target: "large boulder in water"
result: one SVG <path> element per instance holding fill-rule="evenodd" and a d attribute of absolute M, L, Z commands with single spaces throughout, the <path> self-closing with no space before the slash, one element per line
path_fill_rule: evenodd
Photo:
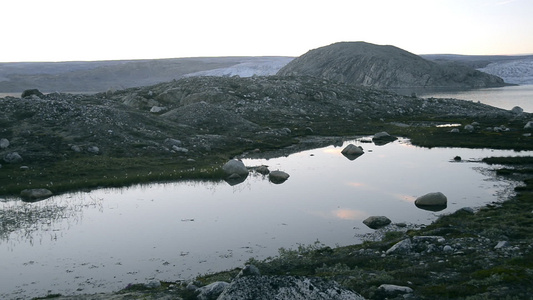
<path fill-rule="evenodd" d="M 351 160 L 353 160 L 358 157 L 365 153 L 362 147 L 360 146 L 356 146 L 353 144 L 349 144 L 341 151 L 341 155 L 342 154 L 346 157 Z"/>
<path fill-rule="evenodd" d="M 392 221 L 388 218 L 384 216 L 371 216 L 364 220 L 363 223 L 372 229 L 378 229 L 382 227 L 384 227 L 390 224 L 391 222 Z"/>
<path fill-rule="evenodd" d="M 433 211 L 439 211 L 445 209 L 447 206 L 447 198 L 443 193 L 439 192 L 435 192 L 433 193 L 429 193 L 419 197 L 415 200 L 415 205 L 420 208 Z"/>
<path fill-rule="evenodd" d="M 235 174 L 241 177 L 245 177 L 247 176 L 249 172 L 248 170 L 242 161 L 236 159 L 232 159 L 227 162 L 227 163 L 223 165 L 222 170 L 229 176 L 233 176 L 231 175 Z"/>

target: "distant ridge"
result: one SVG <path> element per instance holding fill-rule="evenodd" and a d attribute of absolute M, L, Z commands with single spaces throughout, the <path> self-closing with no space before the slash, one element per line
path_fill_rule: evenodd
<path fill-rule="evenodd" d="M 305 75 L 325 78 L 345 83 L 382 88 L 476 88 L 505 86 L 505 82 L 499 77 L 481 72 L 465 65 L 452 63 L 446 64 L 439 64 L 425 59 L 419 56 L 396 47 L 388 45 L 384 46 L 361 42 L 341 42 L 312 50 L 288 63 L 285 67 L 281 68 L 277 75 L 283 76 L 292 75 Z"/>

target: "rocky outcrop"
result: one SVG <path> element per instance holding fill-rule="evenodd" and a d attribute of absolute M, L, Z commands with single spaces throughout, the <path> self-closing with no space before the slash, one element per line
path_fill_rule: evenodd
<path fill-rule="evenodd" d="M 305 75 L 324 78 L 345 83 L 382 88 L 426 88 L 433 87 L 466 88 L 497 87 L 505 85 L 504 81 L 499 77 L 487 74 L 464 65 L 442 64 L 435 63 L 396 47 L 388 45 L 384 46 L 361 42 L 342 42 L 312 50 L 290 62 L 276 74 L 283 76 L 298 76 Z"/>
<path fill-rule="evenodd" d="M 365 298 L 354 292 L 342 287 L 335 282 L 317 278 L 301 278 L 290 276 L 248 276 L 236 279 L 227 287 L 217 299 L 220 300 L 243 300 L 247 299 L 264 300 L 278 299 L 309 300 L 362 300 Z"/>

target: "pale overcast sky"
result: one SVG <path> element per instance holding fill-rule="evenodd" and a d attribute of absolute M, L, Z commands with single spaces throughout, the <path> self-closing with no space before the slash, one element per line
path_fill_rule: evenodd
<path fill-rule="evenodd" d="M 416 54 L 450 53 L 457 54 L 533 54 L 533 0 L 303 0 L 272 0 L 268 1 L 240 0 L 152 0 L 148 1 L 128 0 L 0 0 L 0 25 L 1 31 L 0 62 L 19 61 L 56 61 L 161 58 L 207 56 L 299 56 L 312 49 L 342 41 L 364 41 L 372 43 L 393 45 Z"/>

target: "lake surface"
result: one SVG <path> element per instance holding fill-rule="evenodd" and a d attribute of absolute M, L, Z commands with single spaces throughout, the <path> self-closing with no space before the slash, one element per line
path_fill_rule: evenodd
<path fill-rule="evenodd" d="M 33 204 L 4 198 L 0 203 L 2 225 L 0 229 L 0 299 L 26 298 L 53 293 L 71 294 L 104 292 L 121 289 L 130 283 L 144 283 L 153 279 L 173 281 L 190 278 L 202 273 L 219 271 L 241 266 L 250 258 L 263 259 L 277 254 L 280 247 L 294 248 L 301 244 L 307 245 L 318 241 L 329 246 L 342 246 L 361 242 L 361 236 L 372 231 L 361 222 L 370 215 L 385 215 L 395 223 L 428 224 L 442 214 L 453 212 L 463 207 L 478 207 L 490 202 L 506 199 L 515 183 L 496 178 L 491 167 L 477 161 L 487 156 L 533 155 L 531 151 L 523 152 L 445 148 L 426 149 L 413 146 L 404 139 L 382 146 L 377 146 L 364 139 L 344 142 L 342 147 L 329 146 L 270 160 L 243 160 L 246 166 L 268 165 L 271 170 L 279 169 L 291 175 L 284 184 L 273 184 L 260 174 L 253 173 L 241 184 L 231 186 L 225 182 L 188 182 L 142 185 L 121 189 L 104 189 L 57 196 Z M 439 213 L 418 209 L 413 202 L 419 196 L 438 190 L 448 196 L 448 207 Z M 362 146 L 366 153 L 354 160 L 347 159 L 340 152 L 349 142 Z M 454 156 L 462 156 L 462 162 L 453 161 Z"/>
<path fill-rule="evenodd" d="M 526 112 L 533 113 L 533 85 L 522 85 L 520 86 L 509 86 L 497 88 L 489 88 L 461 91 L 448 91 L 426 92 L 419 92 L 416 94 L 420 97 L 428 98 L 432 97 L 437 98 L 450 98 L 474 101 L 509 110 L 516 106 L 521 107 Z"/>

